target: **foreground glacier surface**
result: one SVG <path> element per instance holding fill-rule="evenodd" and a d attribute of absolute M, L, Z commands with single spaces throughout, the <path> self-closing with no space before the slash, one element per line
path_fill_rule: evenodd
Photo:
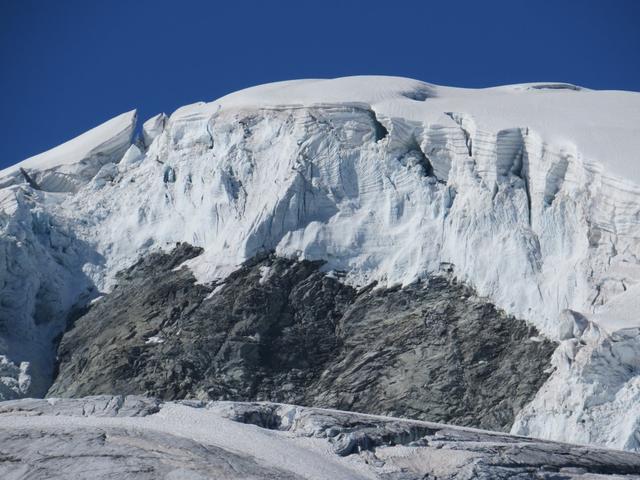
<path fill-rule="evenodd" d="M 125 113 L 63 145 L 0 172 L 0 397 L 44 396 L 54 379 L 57 342 L 78 311 L 114 288 L 116 273 L 132 265 L 140 256 L 184 242 L 203 248 L 204 254 L 185 263 L 202 284 L 223 283 L 240 264 L 258 254 L 273 251 L 280 257 L 324 261 L 324 272 L 359 290 L 375 282 L 377 288 L 406 288 L 444 268 L 507 314 L 533 325 L 547 338 L 558 343 L 547 381 L 515 418 L 512 433 L 634 450 L 640 449 L 640 349 L 638 307 L 640 271 L 640 171 L 637 160 L 640 149 L 640 94 L 629 92 L 592 91 L 567 84 L 526 84 L 478 90 L 447 88 L 407 79 L 386 77 L 354 77 L 331 80 L 308 80 L 265 85 L 232 94 L 216 101 L 185 106 L 169 116 L 161 114 L 143 123 L 141 138 L 133 142 L 136 112 Z"/>
<path fill-rule="evenodd" d="M 3 479 L 49 478 L 100 479 L 104 478 L 167 479 L 377 479 L 516 479 L 520 478 L 561 479 L 640 478 L 640 454 L 551 442 L 425 422 L 271 403 L 213 402 L 161 402 L 152 398 L 129 396 L 97 396 L 78 399 L 19 400 L 0 403 L 0 474 Z"/>

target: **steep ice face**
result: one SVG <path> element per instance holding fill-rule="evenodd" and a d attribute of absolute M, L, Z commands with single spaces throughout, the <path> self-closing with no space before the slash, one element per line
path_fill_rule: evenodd
<path fill-rule="evenodd" d="M 625 294 L 640 280 L 640 169 L 636 160 L 640 145 L 640 95 L 628 92 L 598 92 L 556 84 L 527 84 L 480 90 L 454 89 L 391 77 L 355 77 L 331 80 L 307 80 L 266 85 L 233 94 L 208 104 L 200 103 L 181 108 L 167 119 L 160 115 L 144 124 L 144 145 L 129 147 L 128 129 L 118 129 L 99 145 L 119 145 L 85 174 L 76 175 L 71 187 L 47 189 L 46 173 L 61 162 L 45 156 L 24 166 L 26 176 L 17 169 L 0 172 L 3 199 L 2 241 L 7 244 L 3 258 L 26 258 L 3 272 L 7 295 L 2 318 L 15 349 L 8 357 L 13 361 L 34 361 L 37 341 L 22 332 L 42 332 L 35 319 L 37 298 L 47 298 L 39 284 L 60 285 L 64 292 L 46 323 L 53 326 L 42 337 L 61 330 L 67 310 L 92 290 L 109 290 L 115 272 L 150 250 L 170 248 L 180 240 L 205 248 L 205 254 L 188 263 L 202 282 L 223 277 L 245 259 L 263 250 L 274 250 L 281 255 L 326 261 L 325 269 L 343 273 L 350 284 L 406 285 L 446 264 L 456 275 L 511 314 L 529 320 L 550 337 L 570 342 L 561 315 L 568 308 L 597 321 L 611 304 L 631 314 L 600 326 L 605 333 L 640 325 L 634 312 L 625 306 L 636 297 Z M 609 337 L 593 335 L 576 344 L 591 365 L 603 357 L 595 346 Z M 615 429 L 628 419 L 613 409 L 608 420 Z M 49 237 L 70 239 L 65 247 L 48 246 Z M 73 166 L 88 153 L 63 155 Z M 616 369 L 625 362 L 615 356 L 606 367 Z M 25 292 L 23 302 L 12 302 L 12 292 Z M 636 397 L 623 395 L 629 413 Z M 586 403 L 595 395 L 591 389 L 581 390 Z M 608 436 L 593 436 L 591 441 L 607 444 Z M 45 215 L 51 219 L 43 232 L 39 220 Z M 626 342 L 635 346 L 640 341 L 632 334 Z M 578 370 L 569 368 L 571 378 L 581 378 Z M 548 414 L 537 408 L 541 422 Z"/>
<path fill-rule="evenodd" d="M 112 162 L 118 162 L 130 145 L 136 118 L 135 110 L 114 118 L 76 138 L 53 149 L 19 163 L 0 172 L 0 285 L 0 379 L 0 398 L 10 398 L 28 395 L 44 395 L 52 379 L 55 355 L 53 340 L 64 331 L 66 317 L 75 306 L 81 306 L 95 294 L 93 281 L 82 272 L 85 264 L 100 265 L 102 260 L 94 248 L 76 236 L 74 230 L 83 220 L 72 212 L 56 213 L 57 206 L 68 200 L 70 195 L 91 181 L 95 183 L 110 181 L 118 170 Z"/>
<path fill-rule="evenodd" d="M 63 196 L 16 185 L 0 190 L 0 319 L 0 366 L 0 383 L 5 384 L 0 389 L 0 394 L 4 399 L 32 395 L 44 395 L 52 379 L 55 358 L 54 339 L 63 333 L 68 313 L 77 305 L 81 306 L 95 294 L 93 282 L 82 270 L 86 263 L 101 265 L 101 258 L 92 247 L 74 233 L 75 224 L 62 215 L 53 214 L 54 204 L 64 200 Z"/>
<path fill-rule="evenodd" d="M 144 123 L 142 127 L 143 142 L 146 147 L 150 146 L 153 141 L 164 129 L 166 123 L 168 119 L 164 112 L 151 118 Z"/>
<path fill-rule="evenodd" d="M 558 314 L 566 308 L 591 313 L 640 279 L 640 266 L 634 257 L 638 254 L 637 186 L 612 176 L 594 161 L 584 159 L 579 149 L 551 144 L 531 128 L 517 126 L 492 132 L 470 114 L 446 112 L 433 124 L 387 116 L 360 102 L 336 104 L 248 107 L 231 97 L 218 103 L 186 107 L 176 112 L 148 148 L 144 160 L 118 178 L 114 187 L 97 191 L 92 184 L 65 204 L 88 220 L 87 234 L 105 256 L 106 266 L 95 280 L 101 289 L 108 288 L 113 272 L 128 265 L 140 252 L 184 241 L 205 247 L 205 255 L 190 265 L 203 282 L 221 276 L 259 251 L 275 249 L 280 255 L 327 260 L 326 270 L 347 271 L 347 281 L 361 286 L 376 280 L 384 285 L 408 284 L 447 263 L 454 264 L 456 274 L 511 313 L 530 320 L 549 335 L 558 339 Z M 515 104 L 526 91 L 487 94 L 486 102 L 505 97 Z M 571 90 L 570 95 L 593 94 Z M 417 103 L 400 95 L 403 102 Z"/>
<path fill-rule="evenodd" d="M 555 370 L 533 401 L 518 414 L 511 431 L 514 434 L 565 441 L 577 440 L 581 442 L 629 450 L 640 451 L 640 346 L 638 329 L 621 330 L 611 334 L 601 331 L 596 324 L 591 323 L 575 338 L 563 341 L 554 354 L 552 361 Z"/>

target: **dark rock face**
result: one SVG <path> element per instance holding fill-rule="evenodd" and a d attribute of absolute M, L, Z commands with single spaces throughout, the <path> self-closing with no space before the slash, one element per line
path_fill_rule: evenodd
<path fill-rule="evenodd" d="M 417 284 L 404 289 L 376 291 L 357 297 L 339 322 L 338 335 L 343 342 L 339 356 L 329 365 L 313 391 L 318 405 L 330 405 L 338 409 L 365 412 L 377 411 L 386 415 L 435 420 L 446 423 L 502 430 L 509 429 L 515 415 L 532 397 L 549 375 L 544 372 L 556 345 L 539 337 L 535 329 L 524 322 L 500 313 L 490 304 L 474 295 L 471 289 L 442 277 L 430 278 L 427 285 Z"/>
<path fill-rule="evenodd" d="M 503 430 L 509 428 L 517 411 L 529 401 L 549 375 L 545 371 L 555 344 L 538 336 L 534 328 L 500 312 L 468 288 L 440 275 L 403 289 L 356 291 L 319 271 L 320 263 L 282 259 L 271 255 L 251 260 L 217 286 L 197 285 L 189 269 L 174 270 L 182 262 L 199 254 L 200 250 L 182 243 L 170 254 L 152 254 L 118 275 L 118 287 L 91 307 L 64 336 L 59 346 L 59 373 L 48 396 L 80 396 L 111 393 L 151 395 L 168 400 L 186 398 L 270 401 L 329 407 Z"/>

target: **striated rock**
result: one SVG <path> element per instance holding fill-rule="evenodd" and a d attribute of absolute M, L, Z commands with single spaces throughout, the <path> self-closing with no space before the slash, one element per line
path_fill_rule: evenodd
<path fill-rule="evenodd" d="M 498 430 L 508 430 L 514 416 L 531 398 L 548 377 L 548 363 L 556 344 L 540 336 L 532 326 L 496 310 L 489 302 L 476 296 L 472 289 L 442 276 L 431 276 L 426 283 L 417 283 L 402 289 L 382 289 L 359 295 L 341 318 L 337 332 L 341 342 L 340 353 L 324 371 L 321 378 L 313 388 L 314 402 L 305 404 L 334 406 L 339 409 L 431 420 Z"/>
<path fill-rule="evenodd" d="M 188 268 L 175 268 L 202 250 L 181 243 L 171 254 L 151 254 L 117 275 L 118 283 L 112 292 L 93 304 L 63 337 L 58 351 L 59 372 L 48 396 L 81 396 L 113 392 L 150 395 L 169 400 L 187 398 L 214 400 L 266 400 L 433 420 L 508 431 L 517 412 L 534 396 L 549 374 L 545 372 L 555 345 L 539 336 L 532 326 L 500 312 L 470 289 L 443 275 L 403 288 L 357 290 L 320 271 L 320 262 L 286 260 L 272 255 L 256 257 L 215 287 L 199 285 Z"/>

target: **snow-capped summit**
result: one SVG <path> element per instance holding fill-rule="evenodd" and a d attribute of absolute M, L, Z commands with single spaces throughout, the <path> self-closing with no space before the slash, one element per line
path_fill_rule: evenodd
<path fill-rule="evenodd" d="M 0 300 L 0 355 L 5 397 L 45 393 L 54 361 L 51 341 L 64 330 L 68 313 L 111 288 L 115 274 L 149 251 L 170 248 L 182 240 L 205 249 L 203 254 L 187 263 L 201 281 L 221 280 L 239 264 L 260 252 L 274 250 L 282 256 L 325 261 L 325 271 L 344 272 L 344 280 L 353 285 L 404 286 L 446 267 L 503 310 L 532 323 L 548 337 L 562 342 L 555 356 L 556 370 L 517 425 L 520 432 L 557 439 L 591 442 L 634 449 L 639 447 L 630 426 L 640 423 L 640 343 L 636 293 L 640 278 L 640 93 L 593 90 L 557 83 L 537 83 L 481 89 L 449 88 L 396 77 L 349 77 L 330 80 L 302 80 L 264 85 L 233 93 L 213 102 L 184 106 L 168 117 L 161 114 L 144 123 L 142 141 L 131 145 L 136 112 L 126 113 L 61 146 L 0 172 L 0 274 L 4 284 Z"/>
<path fill-rule="evenodd" d="M 511 85 L 480 89 L 445 87 L 405 78 L 376 76 L 355 76 L 332 79 L 318 79 L 286 81 L 262 85 L 235 92 L 210 103 L 200 103 L 180 108 L 171 116 L 175 119 L 214 114 L 217 109 L 270 108 L 299 106 L 303 107 L 320 106 L 324 104 L 350 104 L 368 107 L 380 118 L 399 118 L 429 124 L 451 124 L 451 114 L 466 118 L 470 127 L 492 132 L 516 128 L 528 128 L 543 138 L 548 148 L 565 149 L 578 155 L 588 163 L 595 162 L 605 166 L 608 174 L 615 175 L 630 181 L 640 183 L 640 167 L 634 160 L 640 147 L 640 140 L 635 133 L 640 122 L 640 100 L 635 92 L 613 91 L 596 91 L 565 83 L 545 82 Z"/>

